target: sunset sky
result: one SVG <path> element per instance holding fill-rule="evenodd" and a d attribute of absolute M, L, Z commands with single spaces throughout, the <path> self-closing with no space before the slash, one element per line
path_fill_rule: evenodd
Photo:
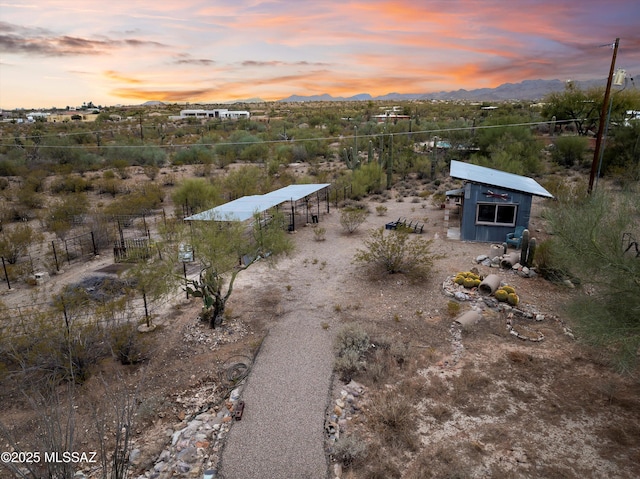
<path fill-rule="evenodd" d="M 139 104 L 152 99 L 168 102 L 216 102 L 257 97 L 273 101 L 293 94 L 347 96 L 358 94 L 420 93 L 489 87 L 531 79 L 581 80 L 607 77 L 615 38 L 620 37 L 617 66 L 640 78 L 640 1 L 636 0 L 510 0 L 171 0 L 0 0 L 0 109 L 77 106 L 90 101 L 97 105 Z"/>

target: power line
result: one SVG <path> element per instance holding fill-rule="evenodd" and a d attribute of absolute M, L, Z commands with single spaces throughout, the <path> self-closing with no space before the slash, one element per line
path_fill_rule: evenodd
<path fill-rule="evenodd" d="M 160 145 L 154 144 L 130 145 L 20 145 L 13 143 L 0 143 L 0 147 L 16 147 L 21 146 L 31 148 L 52 148 L 73 150 L 78 149 L 130 149 L 156 147 L 165 149 L 188 148 L 196 146 L 246 146 L 260 144 L 285 144 L 315 141 L 337 141 L 355 139 L 356 135 L 346 136 L 342 135 L 335 137 L 322 137 L 312 138 L 267 140 L 240 142 L 204 142 L 188 144 L 164 144 Z M 587 119 L 572 119 L 568 120 L 555 120 L 504 124 L 471 126 L 447 128 L 440 128 L 416 131 L 391 132 L 364 134 L 357 135 L 358 138 L 378 138 L 382 136 L 400 136 L 441 133 L 445 132 L 465 131 L 514 127 L 520 127 L 553 124 L 572 123 L 576 121 L 583 121 Z M 28 137 L 13 137 L 12 140 L 21 140 Z M 78 134 L 86 134 L 97 133 L 92 131 Z M 28 138 L 46 138 L 36 136 Z M 108 132 L 114 130 L 104 130 L 101 132 Z M 58 135 L 51 135 L 58 138 Z"/>

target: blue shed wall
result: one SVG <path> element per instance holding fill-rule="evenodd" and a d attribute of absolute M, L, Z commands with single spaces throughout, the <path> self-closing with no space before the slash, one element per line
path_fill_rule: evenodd
<path fill-rule="evenodd" d="M 508 233 L 513 232 L 516 226 L 523 226 L 528 227 L 532 202 L 532 195 L 505 189 L 468 182 L 465 186 L 461 219 L 460 236 L 461 240 L 484 242 L 493 242 L 500 243 L 504 242 Z M 476 224 L 476 212 L 478 203 L 494 203 L 502 205 L 515 204 L 517 208 L 515 226 L 505 226 Z M 488 191 L 498 194 L 508 194 L 508 200 L 485 196 Z"/>

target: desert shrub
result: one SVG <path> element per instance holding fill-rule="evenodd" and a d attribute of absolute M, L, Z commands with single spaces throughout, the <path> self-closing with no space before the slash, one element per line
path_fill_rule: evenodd
<path fill-rule="evenodd" d="M 41 235 L 33 230 L 28 224 L 21 224 L 11 228 L 4 228 L 0 235 L 0 255 L 10 264 L 15 264 L 19 258 L 27 253 L 29 246 L 37 242 L 41 239 Z"/>
<path fill-rule="evenodd" d="M 47 228 L 61 238 L 63 238 L 73 225 L 75 220 L 82 215 L 87 214 L 89 203 L 85 193 L 67 195 L 53 205 L 48 208 L 48 214 L 45 220 Z"/>
<path fill-rule="evenodd" d="M 39 209 L 43 207 L 45 203 L 45 200 L 43 195 L 37 191 L 28 187 L 24 187 L 19 189 L 16 194 L 19 204 L 29 209 Z"/>
<path fill-rule="evenodd" d="M 129 323 L 125 323 L 113 327 L 110 331 L 110 346 L 112 353 L 123 365 L 135 364 L 147 359 L 149 352 L 149 347 L 143 336 L 137 330 L 136 325 Z"/>
<path fill-rule="evenodd" d="M 92 185 L 88 180 L 76 175 L 66 175 L 61 178 L 56 179 L 51 183 L 50 188 L 51 193 L 55 194 L 66 193 L 73 193 L 84 192 L 90 190 Z"/>
<path fill-rule="evenodd" d="M 226 175 L 223 183 L 223 187 L 229 198 L 238 198 L 244 196 L 256 194 L 260 194 L 269 189 L 269 183 L 268 178 L 265 178 L 265 173 L 264 168 L 253 165 L 247 165 L 230 172 Z"/>
<path fill-rule="evenodd" d="M 587 183 L 577 178 L 574 178 L 579 181 L 569 181 L 563 176 L 550 176 L 541 182 L 542 186 L 550 192 L 559 202 L 583 200 L 587 197 Z"/>
<path fill-rule="evenodd" d="M 112 162 L 112 164 L 116 163 L 120 165 L 140 166 L 145 165 L 152 165 L 161 166 L 165 164 L 167 159 L 167 155 L 164 149 L 157 146 L 143 145 L 141 143 L 138 145 L 111 147 L 106 148 L 105 157 Z"/>
<path fill-rule="evenodd" d="M 565 167 L 571 167 L 575 165 L 581 165 L 584 156 L 588 148 L 588 140 L 586 137 L 576 136 L 557 137 L 551 156 L 553 160 L 558 164 Z"/>
<path fill-rule="evenodd" d="M 335 343 L 336 359 L 334 363 L 334 368 L 345 382 L 348 382 L 354 374 L 362 369 L 365 364 L 363 357 L 371 345 L 368 333 L 360 326 L 354 323 L 350 323 L 342 327 L 336 336 Z"/>
<path fill-rule="evenodd" d="M 383 216 L 387 213 L 388 209 L 386 206 L 382 205 L 378 205 L 375 209 L 376 209 L 376 214 L 377 212 L 378 216 Z"/>
<path fill-rule="evenodd" d="M 176 206 L 184 206 L 190 212 L 198 212 L 214 206 L 222 201 L 222 194 L 218 186 L 203 178 L 188 178 L 181 182 L 173 193 L 172 197 L 173 201 Z"/>
<path fill-rule="evenodd" d="M 371 428 L 386 445 L 396 449 L 413 451 L 418 447 L 419 441 L 416 428 L 418 423 L 417 419 L 418 415 L 415 406 L 411 402 L 401 400 L 395 391 L 385 390 L 373 396 L 367 419 Z"/>
<path fill-rule="evenodd" d="M 451 318 L 455 317 L 459 314 L 461 307 L 459 303 L 455 301 L 451 300 L 447 302 L 446 312 L 447 310 L 447 315 Z"/>
<path fill-rule="evenodd" d="M 385 175 L 384 171 L 378 163 L 374 162 L 363 165 L 359 168 L 353 171 L 351 178 L 351 184 L 352 188 L 351 193 L 351 197 L 355 199 L 361 198 L 369 194 L 380 194 L 383 190 L 383 179 Z"/>
<path fill-rule="evenodd" d="M 356 434 L 348 435 L 349 436 L 344 435 L 339 438 L 333 446 L 333 450 L 332 455 L 335 460 L 341 463 L 346 467 L 350 467 L 362 461 L 366 457 L 367 449 L 367 445 L 365 441 Z"/>
<path fill-rule="evenodd" d="M 335 347 L 337 355 L 340 356 L 348 351 L 352 351 L 360 355 L 364 354 L 369 348 L 371 344 L 368 333 L 359 325 L 354 323 L 349 323 L 342 327 L 337 334 L 335 342 Z"/>
<path fill-rule="evenodd" d="M 95 185 L 99 194 L 108 194 L 114 197 L 121 192 L 122 187 L 122 183 L 118 180 L 114 178 L 104 178 L 99 180 L 98 180 Z"/>
<path fill-rule="evenodd" d="M 215 156 L 214 150 L 204 145 L 194 145 L 187 148 L 184 148 L 175 153 L 172 160 L 172 165 L 212 164 L 214 162 Z"/>
<path fill-rule="evenodd" d="M 15 149 L 11 151 L 16 153 L 12 155 L 8 155 L 8 158 L 0 160 L 0 176 L 17 176 L 24 172 L 25 167 L 21 163 L 25 162 L 23 158 L 19 161 L 15 162 L 9 158 L 12 156 L 16 157 L 19 155 L 23 156 L 22 150 Z"/>
<path fill-rule="evenodd" d="M 414 239 L 410 239 L 407 231 L 401 229 L 385 232 L 384 227 L 372 231 L 369 237 L 365 242 L 366 249 L 362 250 L 358 249 L 354 259 L 355 263 L 363 263 L 375 270 L 382 270 L 391 274 L 404 273 L 418 279 L 424 279 L 428 277 L 436 257 L 430 252 L 431 240 L 425 240 L 418 236 Z"/>
<path fill-rule="evenodd" d="M 341 226 L 350 234 L 357 230 L 365 221 L 369 213 L 366 209 L 355 207 L 346 207 L 341 210 L 340 221 Z"/>
<path fill-rule="evenodd" d="M 155 180 L 160 171 L 159 167 L 155 165 L 145 165 L 143 169 L 144 173 L 151 181 Z"/>
<path fill-rule="evenodd" d="M 637 367 L 638 363 L 637 351 L 640 344 L 640 323 L 637 313 L 640 309 L 640 262 L 632 250 L 625 253 L 625 248 L 632 245 L 631 237 L 640 238 L 637 219 L 640 209 L 637 192 L 632 191 L 613 194 L 599 190 L 582 201 L 565 202 L 552 206 L 545 214 L 554 233 L 554 259 L 562 260 L 561 266 L 578 276 L 583 282 L 592 286 L 589 294 L 580 294 L 568 309 L 575 320 L 574 329 L 584 341 L 597 347 L 611 358 L 621 370 Z M 625 243 L 625 234 L 630 235 Z"/>
<path fill-rule="evenodd" d="M 75 325 L 71 322 L 61 325 L 59 318 L 55 317 L 55 325 L 51 315 L 43 314 L 29 324 L 30 334 L 17 337 L 13 339 L 8 357 L 11 362 L 21 367 L 23 376 L 35 382 L 42 380 L 55 381 L 70 381 L 78 383 L 82 383 L 90 376 L 92 368 L 99 360 L 107 354 L 102 330 L 94 324 L 83 324 Z"/>
<path fill-rule="evenodd" d="M 440 446 L 440 447 L 424 449 L 412 463 L 405 476 L 408 479 L 461 479 L 471 477 L 469 466 L 466 465 L 463 456 L 458 451 L 446 446 Z"/>
<path fill-rule="evenodd" d="M 314 239 L 317 241 L 324 241 L 326 238 L 326 229 L 322 227 L 316 227 L 313 229 L 314 233 Z"/>
<path fill-rule="evenodd" d="M 115 215 L 140 215 L 159 207 L 164 198 L 164 192 L 157 184 L 145 184 L 144 186 L 126 195 L 124 195 L 115 200 L 105 208 L 105 213 Z"/>

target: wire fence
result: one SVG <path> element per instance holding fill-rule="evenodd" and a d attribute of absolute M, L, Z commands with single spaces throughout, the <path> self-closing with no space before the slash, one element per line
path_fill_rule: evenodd
<path fill-rule="evenodd" d="M 182 284 L 169 293 L 157 298 L 150 298 L 138 290 L 129 290 L 120 296 L 116 296 L 108 300 L 85 301 L 81 303 L 70 302 L 66 304 L 62 296 L 53 299 L 49 302 L 41 302 L 0 309 L 0 338 L 9 340 L 27 335 L 37 334 L 43 324 L 54 327 L 57 325 L 68 328 L 90 324 L 105 327 L 125 323 L 143 323 L 147 321 L 153 324 L 153 319 L 162 316 L 172 307 L 189 298 Z M 185 265 L 182 273 L 187 281 L 198 277 L 199 269 L 196 264 Z"/>
<path fill-rule="evenodd" d="M 35 286 L 48 275 L 58 274 L 66 268 L 90 261 L 98 255 L 106 253 L 113 254 L 117 261 L 139 260 L 152 245 L 156 234 L 167 221 L 165 211 L 159 210 L 137 215 L 114 215 L 83 218 L 80 232 L 73 237 L 51 239 L 34 245 L 29 245 L 25 252 L 16 247 L 16 253 L 11 256 L 1 256 L 0 283 L 5 285 L 8 290 L 18 282 L 25 282 L 30 285 Z M 147 247 L 141 247 L 146 243 Z"/>

